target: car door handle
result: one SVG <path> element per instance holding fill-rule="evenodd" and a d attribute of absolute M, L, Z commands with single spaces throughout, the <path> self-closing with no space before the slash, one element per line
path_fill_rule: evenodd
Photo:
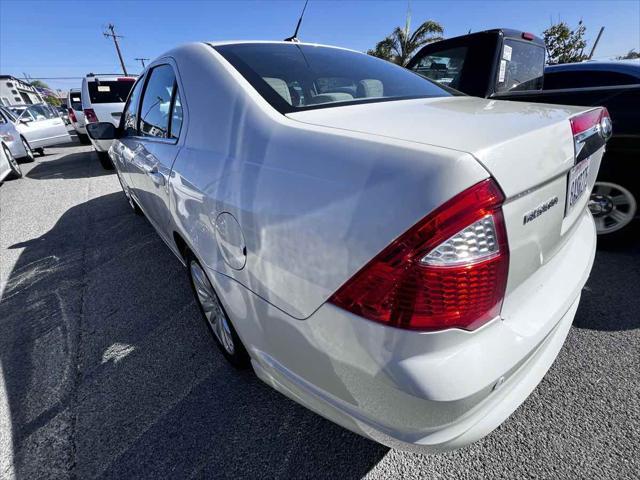
<path fill-rule="evenodd" d="M 158 171 L 157 165 L 152 166 L 144 165 L 144 169 L 146 173 L 156 185 L 161 186 L 165 186 L 165 176 Z"/>

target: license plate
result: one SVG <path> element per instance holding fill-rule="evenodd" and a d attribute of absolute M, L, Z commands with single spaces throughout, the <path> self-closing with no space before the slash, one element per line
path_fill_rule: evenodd
<path fill-rule="evenodd" d="M 565 216 L 568 216 L 574 206 L 581 198 L 588 187 L 588 181 L 590 166 L 590 158 L 587 158 L 576 165 L 570 170 L 568 178 L 567 196 L 565 212 Z"/>

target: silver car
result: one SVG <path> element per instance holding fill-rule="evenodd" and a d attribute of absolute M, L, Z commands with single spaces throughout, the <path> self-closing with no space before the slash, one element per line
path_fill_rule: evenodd
<path fill-rule="evenodd" d="M 12 121 L 22 137 L 26 139 L 30 148 L 40 154 L 44 154 L 44 148 L 72 141 L 64 122 L 52 108 L 46 104 L 35 104 L 33 105 L 4 108 L 4 111 L 13 115 Z"/>
<path fill-rule="evenodd" d="M 458 448 L 484 436 L 501 424 L 530 394 L 555 359 L 570 328 L 594 258 L 596 239 L 593 218 L 586 207 L 611 125 L 606 109 L 505 102 L 460 96 L 406 69 L 361 53 L 333 47 L 283 42 L 197 43 L 180 47 L 156 59 L 137 81 L 129 97 L 119 127 L 106 122 L 87 125 L 88 132 L 95 140 L 113 141 L 110 154 L 130 205 L 143 213 L 188 270 L 196 299 L 222 353 L 235 366 L 250 364 L 260 378 L 279 391 L 338 424 L 392 447 L 427 452 Z"/>
<path fill-rule="evenodd" d="M 1 107 L 0 108 L 0 139 L 6 146 L 8 148 L 14 159 L 19 159 L 30 162 L 34 160 L 34 154 L 26 138 L 20 133 L 16 127 L 17 119 L 11 112 Z"/>

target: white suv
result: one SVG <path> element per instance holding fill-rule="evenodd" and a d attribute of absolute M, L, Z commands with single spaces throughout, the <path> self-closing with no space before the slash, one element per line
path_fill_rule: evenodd
<path fill-rule="evenodd" d="M 81 100 L 86 123 L 103 122 L 109 122 L 118 127 L 125 102 L 135 81 L 135 77 L 109 74 L 110 75 L 100 75 L 88 74 L 82 81 Z M 112 169 L 113 165 L 108 155 L 108 151 L 112 142 L 90 139 L 102 165 L 106 169 Z"/>
<path fill-rule="evenodd" d="M 67 100 L 69 120 L 77 133 L 81 143 L 89 143 L 89 138 L 86 131 L 86 125 L 84 113 L 83 113 L 81 89 L 77 88 L 78 89 L 70 89 Z"/>

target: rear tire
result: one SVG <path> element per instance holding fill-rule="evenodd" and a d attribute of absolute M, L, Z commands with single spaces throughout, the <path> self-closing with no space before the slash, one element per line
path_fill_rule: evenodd
<path fill-rule="evenodd" d="M 26 152 L 26 156 L 21 158 L 22 161 L 25 162 L 29 163 L 35 161 L 35 156 L 32 149 L 31 148 L 27 141 L 24 137 L 20 137 L 21 139 L 22 144 Z"/>
<path fill-rule="evenodd" d="M 246 368 L 251 361 L 248 354 L 220 301 L 203 268 L 192 253 L 187 251 L 186 260 L 192 290 L 202 316 L 218 347 L 229 363 L 238 369 Z"/>
<path fill-rule="evenodd" d="M 45 154 L 44 148 L 43 147 L 33 150 L 40 156 L 44 156 Z"/>
<path fill-rule="evenodd" d="M 114 166 L 112 161 L 107 152 L 100 152 L 96 151 L 97 156 L 100 163 L 105 170 L 114 170 Z"/>
<path fill-rule="evenodd" d="M 77 133 L 79 141 L 82 144 L 89 144 L 90 142 L 90 140 L 87 134 L 85 134 Z"/>
<path fill-rule="evenodd" d="M 22 172 L 20 167 L 16 160 L 13 156 L 9 148 L 4 145 L 2 147 L 5 155 L 7 159 L 11 170 L 9 174 L 7 175 L 6 179 L 16 179 L 22 177 Z"/>

